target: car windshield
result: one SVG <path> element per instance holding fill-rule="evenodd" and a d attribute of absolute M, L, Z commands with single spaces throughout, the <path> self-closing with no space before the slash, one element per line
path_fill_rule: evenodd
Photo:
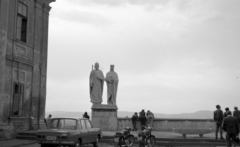
<path fill-rule="evenodd" d="M 49 126 L 48 127 L 48 128 L 52 128 L 65 129 L 76 129 L 76 125 L 77 123 L 75 119 L 64 119 L 60 118 L 62 119 L 52 119 Z"/>

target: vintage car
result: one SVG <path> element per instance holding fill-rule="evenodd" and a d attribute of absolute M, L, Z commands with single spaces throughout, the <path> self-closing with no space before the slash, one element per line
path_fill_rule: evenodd
<path fill-rule="evenodd" d="M 41 147 L 64 146 L 74 147 L 78 147 L 84 144 L 93 144 L 94 147 L 98 147 L 99 141 L 101 139 L 102 133 L 100 129 L 98 128 L 93 128 L 91 123 L 89 119 L 83 118 L 52 118 L 46 129 L 40 130 L 37 133 L 37 142 L 42 145 L 41 146 Z"/>

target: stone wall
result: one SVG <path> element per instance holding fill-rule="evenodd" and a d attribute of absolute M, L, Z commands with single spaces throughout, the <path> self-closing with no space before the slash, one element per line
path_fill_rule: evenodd
<path fill-rule="evenodd" d="M 51 7 L 48 5 L 56 0 L 0 0 L 0 124 L 4 124 L 4 128 L 11 127 L 17 130 L 25 130 L 29 127 L 28 123 L 29 123 L 28 119 L 31 114 L 34 118 L 34 126 L 37 128 L 41 128 L 43 120 L 45 116 L 46 90 L 48 46 L 48 34 L 49 12 Z M 27 14 L 24 23 L 18 18 L 22 17 L 22 13 L 20 16 L 18 9 L 19 4 L 25 5 Z M 22 29 L 24 37 L 19 38 L 17 28 L 17 20 L 20 20 L 21 26 L 25 23 L 26 30 Z"/>
<path fill-rule="evenodd" d="M 173 131 L 173 128 L 181 128 L 192 129 L 190 128 L 199 129 L 207 129 L 212 128 L 210 129 L 215 130 L 215 124 L 213 120 L 211 119 L 181 119 L 159 118 L 155 118 L 153 122 L 153 130 L 156 131 Z M 119 122 L 124 126 L 128 126 L 132 127 L 132 123 L 131 118 L 118 118 L 118 122 Z M 137 129 L 139 130 L 141 128 L 140 121 L 138 121 L 137 124 Z M 122 130 L 121 129 L 118 125 L 118 130 Z"/>
<path fill-rule="evenodd" d="M 8 15 L 8 7 L 9 1 L 7 0 L 1 0 L 0 3 L 0 123 L 4 121 L 6 121 L 6 119 L 4 116 L 4 112 L 5 102 L 6 104 L 9 100 L 6 96 L 4 92 L 5 74 L 5 60 L 6 56 L 7 40 L 7 32 L 8 20 L 6 16 Z"/>

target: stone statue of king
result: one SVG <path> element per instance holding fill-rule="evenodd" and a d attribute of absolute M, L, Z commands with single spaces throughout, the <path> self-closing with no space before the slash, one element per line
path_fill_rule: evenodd
<path fill-rule="evenodd" d="M 104 83 L 104 76 L 102 71 L 100 70 L 99 69 L 99 63 L 96 62 L 94 66 L 95 69 L 91 71 L 90 78 L 90 94 L 91 102 L 94 104 L 101 104 L 102 102 L 103 87 Z"/>
<path fill-rule="evenodd" d="M 105 81 L 107 82 L 107 103 L 110 105 L 116 105 L 117 90 L 118 86 L 119 78 L 118 80 L 118 75 L 114 70 L 114 65 L 110 65 L 110 70 L 106 75 Z"/>

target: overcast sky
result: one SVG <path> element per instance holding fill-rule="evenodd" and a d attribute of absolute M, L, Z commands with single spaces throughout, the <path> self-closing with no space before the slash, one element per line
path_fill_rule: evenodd
<path fill-rule="evenodd" d="M 105 76 L 110 69 L 110 65 L 114 64 L 119 77 L 117 104 L 119 111 L 139 111 L 143 109 L 158 113 L 168 113 L 166 114 L 192 112 L 203 110 L 214 110 L 217 103 L 223 107 L 221 108 L 229 107 L 232 111 L 234 106 L 240 107 L 240 11 L 240 0 L 57 0 L 57 2 L 51 4 L 52 9 L 50 13 L 49 27 L 48 68 L 46 112 L 58 110 L 69 111 L 91 112 L 91 105 L 89 91 L 89 78 L 92 64 L 99 61 L 100 67 Z M 106 94 L 107 88 L 105 83 L 104 87 L 103 104 L 107 104 L 107 98 Z"/>

